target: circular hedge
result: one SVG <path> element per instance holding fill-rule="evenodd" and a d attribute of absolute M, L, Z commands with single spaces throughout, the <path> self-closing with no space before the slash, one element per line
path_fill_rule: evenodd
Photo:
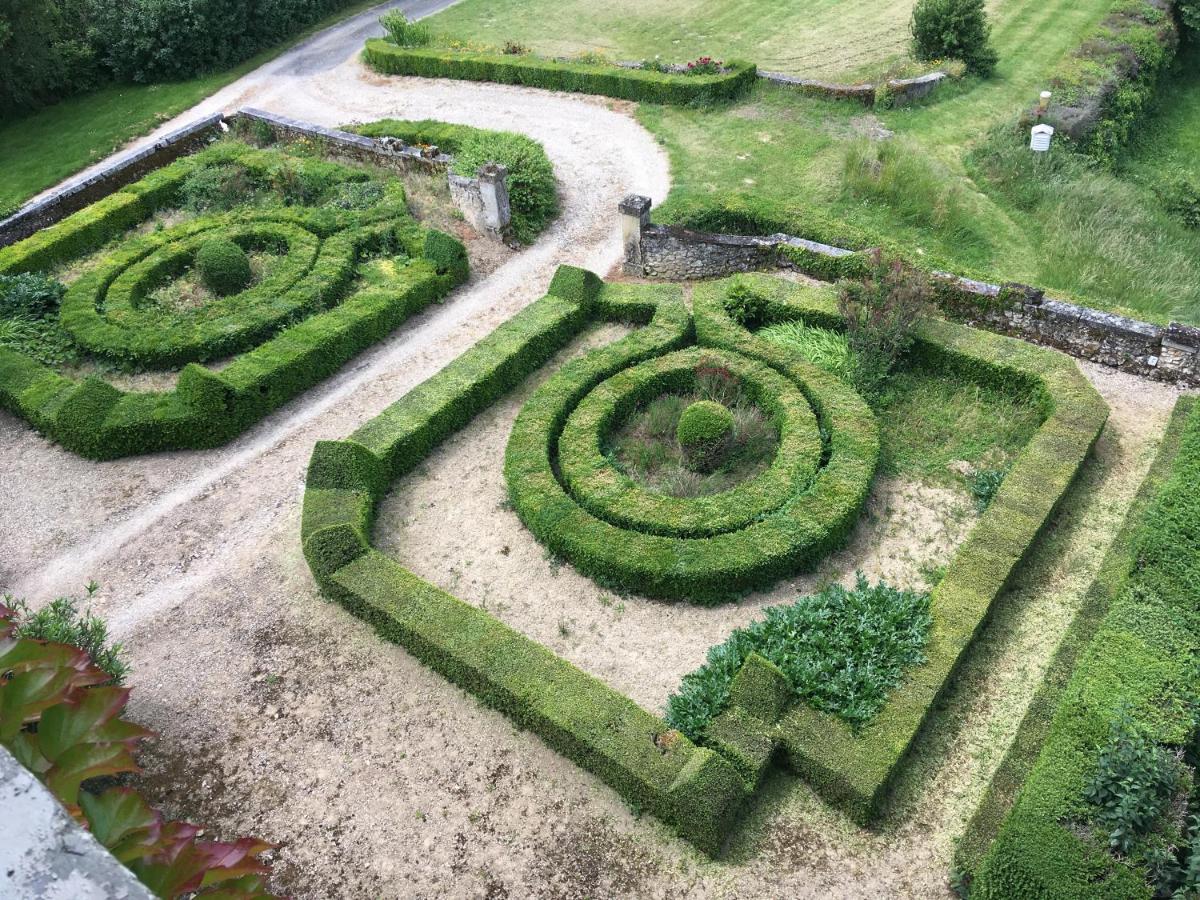
<path fill-rule="evenodd" d="M 702 400 L 690 404 L 681 415 L 676 431 L 676 438 L 682 449 L 688 466 L 698 472 L 711 471 L 719 462 L 722 454 L 734 432 L 734 414 L 722 404 L 711 400 Z"/>
<path fill-rule="evenodd" d="M 643 350 L 636 333 L 619 343 L 566 366 L 534 392 L 517 419 L 506 452 L 505 477 L 516 512 L 538 539 L 585 574 L 612 585 L 650 596 L 718 603 L 743 590 L 764 586 L 817 561 L 841 542 L 852 527 L 869 490 L 878 455 L 878 432 L 871 410 L 847 385 L 811 366 L 793 365 L 784 370 L 725 348 L 694 347 L 639 362 Z M 684 385 L 696 372 L 714 366 L 731 371 L 754 389 L 754 401 L 779 423 L 781 443 L 770 468 L 726 492 L 693 498 L 680 498 L 650 491 L 620 473 L 604 453 L 604 436 L 637 402 Z"/>
<path fill-rule="evenodd" d="M 195 266 L 202 282 L 210 291 L 219 296 L 226 296 L 238 293 L 248 287 L 252 279 L 252 275 L 249 257 L 243 249 L 232 241 L 224 238 L 212 238 L 201 244 L 195 255 Z"/>

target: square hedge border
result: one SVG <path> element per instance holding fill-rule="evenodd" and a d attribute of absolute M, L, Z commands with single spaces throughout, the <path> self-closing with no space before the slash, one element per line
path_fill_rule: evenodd
<path fill-rule="evenodd" d="M 730 707 L 714 724 L 701 748 L 625 697 L 498 620 L 417 577 L 370 544 L 375 510 L 394 480 L 416 467 L 438 444 L 535 371 L 591 322 L 619 319 L 654 328 L 676 317 L 683 298 L 678 286 L 606 285 L 590 272 L 563 266 L 545 295 L 343 441 L 319 442 L 307 473 L 301 534 L 306 558 L 320 589 L 447 678 L 502 711 L 708 853 L 718 853 L 742 805 L 781 746 L 784 758 L 822 793 L 864 823 L 872 817 L 894 771 L 1006 584 L 1083 463 L 1107 418 L 1107 406 L 1069 359 L 1016 341 L 939 321 L 924 326 L 917 353 L 927 364 L 999 386 L 1034 392 L 1045 413 L 1045 422 L 1018 459 L 999 493 L 933 595 L 934 622 L 926 664 L 913 671 L 875 723 L 856 736 L 840 722 L 793 703 L 769 663 L 752 658 L 733 684 Z M 735 325 L 714 300 L 716 287 L 697 288 L 696 329 L 708 342 L 786 367 L 790 360 L 779 350 Z M 830 294 L 760 276 L 751 277 L 771 297 L 770 314 L 832 324 L 835 314 Z"/>
<path fill-rule="evenodd" d="M 410 258 L 423 261 L 386 290 L 357 292 L 240 354 L 221 372 L 191 362 L 180 371 L 175 390 L 162 392 L 122 391 L 95 375 L 78 382 L 16 351 L 0 347 L 0 406 L 19 416 L 65 448 L 90 459 L 104 460 L 171 449 L 206 449 L 226 443 L 261 418 L 330 375 L 365 348 L 383 339 L 404 321 L 466 280 L 468 269 L 465 248 L 451 236 L 420 226 L 407 213 L 396 218 L 397 232 Z M 177 160 L 18 243 L 0 249 L 0 274 L 13 274 L 41 270 L 94 251 L 174 202 L 187 175 L 211 161 L 233 162 L 265 152 L 233 144 L 223 144 Z M 316 276 L 333 287 L 337 273 L 320 273 Z"/>

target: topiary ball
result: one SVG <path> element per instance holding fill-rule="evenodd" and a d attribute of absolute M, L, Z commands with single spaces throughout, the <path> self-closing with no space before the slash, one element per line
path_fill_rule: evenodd
<path fill-rule="evenodd" d="M 195 265 L 203 285 L 220 297 L 237 293 L 248 287 L 252 279 L 250 261 L 244 250 L 231 240 L 217 238 L 206 242 L 200 246 L 195 257 Z"/>
<path fill-rule="evenodd" d="M 685 463 L 696 472 L 707 472 L 715 468 L 728 445 L 734 429 L 734 417 L 730 410 L 718 402 L 706 400 L 692 403 L 682 413 L 676 428 L 676 438 L 682 450 Z"/>

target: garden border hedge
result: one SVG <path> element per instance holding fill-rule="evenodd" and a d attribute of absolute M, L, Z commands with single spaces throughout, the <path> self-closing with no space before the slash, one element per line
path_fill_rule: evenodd
<path fill-rule="evenodd" d="M 447 293 L 468 276 L 465 247 L 446 234 L 421 227 L 396 205 L 398 185 L 377 211 L 366 211 L 363 224 L 382 218 L 394 225 L 396 239 L 413 260 L 388 287 L 367 287 L 324 312 L 319 312 L 243 354 L 219 372 L 191 363 L 181 369 L 175 390 L 163 392 L 125 392 L 94 376 L 77 382 L 15 351 L 0 348 L 0 404 L 73 452 L 97 460 L 171 449 L 202 449 L 225 443 L 268 413 L 334 372 L 357 353 L 386 336 L 408 317 Z M 279 154 L 229 143 L 180 159 L 31 237 L 0 250 L 0 274 L 46 269 L 95 250 L 175 201 L 184 179 L 195 169 L 213 162 L 237 162 L 250 167 L 268 165 Z M 270 212 L 271 221 L 302 220 L 315 233 L 336 237 L 339 228 L 351 221 L 347 212 L 287 208 Z M 332 270 L 317 279 L 331 289 L 320 294 L 327 301 L 345 275 Z M 307 160 L 304 164 L 344 169 L 351 181 L 368 175 L 338 164 Z"/>
<path fill-rule="evenodd" d="M 991 505 L 951 562 L 931 597 L 932 628 L 926 650 L 927 662 L 911 671 L 879 716 L 857 734 L 839 720 L 798 702 L 766 724 L 770 747 L 781 747 L 792 769 L 801 774 L 827 799 L 844 807 L 860 823 L 872 821 L 895 772 L 1005 586 L 1065 494 L 1107 420 L 1108 407 L 1070 359 L 1019 341 L 932 319 L 921 327 L 913 355 L 921 362 L 975 380 L 1032 395 L 1042 407 L 1045 420 L 1013 465 Z M 802 319 L 828 328 L 840 325 L 832 290 L 816 291 L 761 276 L 743 276 L 768 297 L 766 320 Z M 794 364 L 790 352 L 761 340 L 735 324 L 723 309 L 707 303 L 696 289 L 697 333 L 718 333 L 731 348 L 782 367 Z M 743 705 L 753 708 L 752 696 Z"/>
<path fill-rule="evenodd" d="M 691 75 L 667 73 L 608 65 L 555 60 L 529 55 L 492 54 L 432 48 L 404 48 L 381 38 L 366 41 L 363 57 L 367 65 L 384 74 L 494 82 L 561 91 L 602 95 L 620 99 L 670 105 L 725 102 L 735 99 L 750 89 L 758 77 L 755 64 L 737 61 L 726 63 L 727 72 L 715 75 Z"/>
<path fill-rule="evenodd" d="M 487 614 L 432 586 L 371 546 L 376 507 L 395 479 L 413 470 L 446 438 L 545 363 L 592 321 L 614 318 L 649 326 L 563 367 L 584 393 L 614 359 L 639 360 L 673 350 L 691 339 L 691 324 L 678 286 L 608 285 L 584 270 L 561 266 L 546 295 L 344 440 L 319 442 L 309 462 L 301 533 L 306 559 L 322 590 L 449 679 L 493 705 L 709 853 L 718 851 L 739 809 L 782 743 L 788 760 L 827 797 L 845 804 L 862 819 L 868 819 L 893 772 L 1005 583 L 1070 483 L 1107 418 L 1107 407 L 1069 359 L 1021 342 L 938 321 L 926 327 L 916 350 L 931 365 L 1035 395 L 1047 417 L 934 595 L 934 626 L 926 663 L 898 690 L 877 722 L 856 739 L 840 723 L 788 714 L 788 701 L 769 669 L 744 667 L 731 692 L 731 716 L 707 736 L 718 751 L 697 746 L 628 699 Z M 723 310 L 719 283 L 696 288 L 697 332 L 728 349 L 760 359 L 775 368 L 808 370 L 806 362 L 736 326 Z M 759 288 L 772 295 L 771 313 L 830 324 L 837 319 L 833 304 L 787 302 L 812 290 L 761 276 Z M 548 404 L 537 413 L 548 422 L 563 415 L 558 404 Z"/>
<path fill-rule="evenodd" d="M 1147 481 L 1154 500 L 1135 509 L 1098 579 L 1099 602 L 1111 601 L 1057 701 L 1041 751 L 972 883 L 972 897 L 997 898 L 1016 896 L 1065 900 L 1103 895 L 1126 898 L 1153 896 L 1144 873 L 1115 858 L 1102 844 L 1088 845 L 1068 824 L 1087 815 L 1084 789 L 1120 708 L 1128 705 L 1142 733 L 1162 743 L 1183 746 L 1194 740 L 1196 728 L 1194 702 L 1195 658 L 1200 652 L 1200 622 L 1197 618 L 1197 585 L 1200 581 L 1200 498 L 1194 489 L 1200 477 L 1200 405 L 1194 397 L 1178 400 L 1160 457 Z"/>

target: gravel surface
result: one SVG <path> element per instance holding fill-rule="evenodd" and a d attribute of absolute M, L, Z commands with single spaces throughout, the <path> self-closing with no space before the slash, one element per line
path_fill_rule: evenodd
<path fill-rule="evenodd" d="M 256 106 L 328 125 L 384 117 L 428 117 L 522 131 L 543 142 L 563 183 L 563 216 L 535 245 L 464 288 L 223 449 L 95 464 L 58 450 L 9 414 L 0 415 L 0 585 L 41 603 L 94 577 L 104 585 L 94 606 L 132 650 L 134 696 L 128 714 L 162 736 L 142 754 L 145 791 L 171 813 L 207 823 L 221 836 L 252 832 L 279 843 L 276 888 L 297 897 L 942 897 L 953 842 L 987 784 L 1067 620 L 1150 460 L 1176 392 L 1159 385 L 1085 366 L 1114 409 L 1076 517 L 1059 523 L 1045 570 L 1050 592 L 1030 590 L 1027 602 L 1007 604 L 984 638 L 997 644 L 954 693 L 897 790 L 897 807 L 881 832 L 862 832 L 815 799 L 802 781 L 778 774 L 747 814 L 747 825 L 723 861 L 709 861 L 648 817 L 635 816 L 607 787 L 441 678 L 316 593 L 299 549 L 299 505 L 304 471 L 314 440 L 343 437 L 543 293 L 556 264 L 568 262 L 606 272 L 621 256 L 614 207 L 633 190 L 661 201 L 670 187 L 666 156 L 617 104 L 499 86 L 378 78 L 344 55 L 292 53 L 205 104 Z"/>

